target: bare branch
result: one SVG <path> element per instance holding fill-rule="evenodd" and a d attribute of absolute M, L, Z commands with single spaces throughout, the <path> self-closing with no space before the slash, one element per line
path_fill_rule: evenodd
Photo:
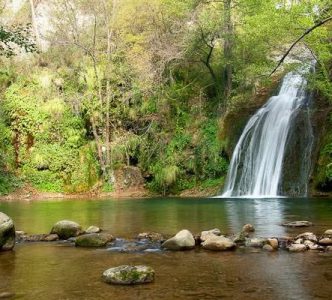
<path fill-rule="evenodd" d="M 296 40 L 295 40 L 283 56 L 279 61 L 277 65 L 274 69 L 270 74 L 269 76 L 273 75 L 284 61 L 291 51 L 296 45 L 299 42 L 307 35 L 315 29 L 320 26 L 326 23 L 331 20 L 332 20 L 332 16 L 329 17 L 319 22 L 318 22 L 313 26 L 309 28 Z"/>

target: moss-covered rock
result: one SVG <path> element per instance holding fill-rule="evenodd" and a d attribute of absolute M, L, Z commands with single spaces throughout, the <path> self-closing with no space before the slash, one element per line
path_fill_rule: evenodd
<path fill-rule="evenodd" d="M 76 238 L 75 242 L 75 246 L 82 247 L 102 247 L 106 245 L 108 243 L 114 240 L 114 238 L 111 234 L 103 233 L 88 233 L 90 234 L 85 234 L 80 236 Z"/>
<path fill-rule="evenodd" d="M 0 213 L 0 251 L 4 251 L 13 249 L 15 245 L 15 228 L 12 219 L 5 214 L 1 212 Z"/>
<path fill-rule="evenodd" d="M 128 285 L 148 283 L 153 281 L 155 273 L 151 267 L 141 265 L 137 266 L 122 265 L 122 266 L 111 268 L 105 271 L 102 276 L 103 280 L 107 283 L 113 284 Z"/>
<path fill-rule="evenodd" d="M 61 220 L 54 225 L 51 231 L 51 234 L 56 234 L 58 235 L 60 239 L 67 239 L 71 237 L 75 237 L 81 234 L 82 232 L 82 227 L 77 223 L 72 221 L 66 220 Z"/>

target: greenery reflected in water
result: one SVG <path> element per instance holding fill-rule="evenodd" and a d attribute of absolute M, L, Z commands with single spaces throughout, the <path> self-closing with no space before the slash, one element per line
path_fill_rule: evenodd
<path fill-rule="evenodd" d="M 280 226 L 283 222 L 297 220 L 308 220 L 315 224 L 314 231 L 321 230 L 325 228 L 332 228 L 332 199 L 218 199 L 208 198 L 204 199 L 162 198 L 150 198 L 152 199 L 90 200 L 72 200 L 29 202 L 12 202 L 0 203 L 0 210 L 12 217 L 18 230 L 23 230 L 29 233 L 44 233 L 49 231 L 54 223 L 62 219 L 68 219 L 76 221 L 85 228 L 91 225 L 96 225 L 118 236 L 128 236 L 145 231 L 154 231 L 164 233 L 174 233 L 179 230 L 185 228 L 195 232 L 210 228 L 219 227 L 224 233 L 233 233 L 240 230 L 244 223 L 253 223 L 256 227 L 258 235 L 280 235 L 294 231 Z"/>

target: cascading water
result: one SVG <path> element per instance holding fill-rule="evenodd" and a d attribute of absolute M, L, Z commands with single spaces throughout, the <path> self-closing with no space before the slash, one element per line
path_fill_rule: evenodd
<path fill-rule="evenodd" d="M 306 135 L 305 145 L 302 153 L 294 153 L 297 157 L 302 156 L 306 161 L 297 168 L 301 174 L 296 174 L 302 178 L 298 181 L 304 181 L 304 184 L 299 184 L 295 189 L 298 196 L 305 196 L 307 191 L 307 184 L 309 175 L 310 167 L 308 167 L 313 140 L 312 129 L 309 114 L 309 97 L 306 91 L 307 83 L 305 76 L 309 71 L 310 67 L 301 69 L 299 72 L 290 72 L 284 78 L 278 95 L 270 98 L 268 102 L 251 117 L 246 126 L 236 146 L 231 160 L 229 172 L 227 176 L 224 192 L 220 197 L 245 197 L 252 198 L 277 197 L 282 196 L 283 190 L 281 182 L 284 175 L 284 164 L 285 156 L 290 151 L 288 146 L 295 143 L 290 140 L 294 136 L 293 129 L 301 126 L 302 136 L 296 140 L 303 140 Z M 298 144 L 304 142 L 295 142 Z"/>

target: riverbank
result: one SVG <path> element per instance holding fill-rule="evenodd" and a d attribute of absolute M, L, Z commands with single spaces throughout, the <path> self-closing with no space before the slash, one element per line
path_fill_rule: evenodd
<path fill-rule="evenodd" d="M 0 195 L 0 202 L 11 201 L 34 201 L 52 199 L 70 199 L 109 198 L 143 198 L 155 196 L 161 196 L 146 189 L 144 186 L 134 187 L 126 189 L 121 188 L 116 190 L 112 192 L 92 191 L 81 193 L 66 193 L 44 192 L 39 191 L 28 185 L 23 186 L 25 187 L 20 188 L 13 192 L 6 195 Z M 179 195 L 174 195 L 172 196 L 189 197 L 210 197 L 216 195 L 221 191 L 219 186 L 206 187 L 206 188 L 199 186 L 193 188 L 182 191 Z"/>

